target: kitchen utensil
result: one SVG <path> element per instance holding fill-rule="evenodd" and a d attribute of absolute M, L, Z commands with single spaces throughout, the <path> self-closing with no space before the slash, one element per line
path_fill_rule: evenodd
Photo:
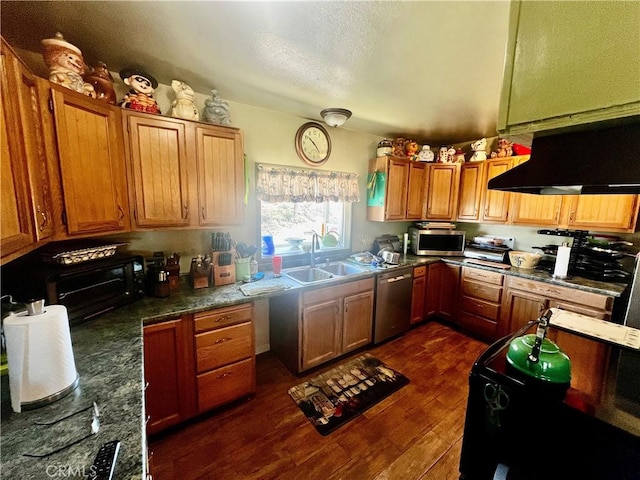
<path fill-rule="evenodd" d="M 525 269 L 532 269 L 535 267 L 542 257 L 542 255 L 538 253 L 519 251 L 512 251 L 508 252 L 511 265 L 518 268 Z"/>
<path fill-rule="evenodd" d="M 571 375 L 571 365 L 569 357 L 553 342 L 546 337 L 549 321 L 552 314 L 551 310 L 547 310 L 537 321 L 538 325 L 536 334 L 528 334 L 514 339 L 510 343 L 506 358 L 509 365 L 524 374 L 545 382 L 569 386 Z"/>
<path fill-rule="evenodd" d="M 332 247 L 334 247 L 338 245 L 340 239 L 340 235 L 336 232 L 334 231 L 330 231 L 325 234 L 322 238 L 322 242 L 323 246 L 331 248 Z"/>

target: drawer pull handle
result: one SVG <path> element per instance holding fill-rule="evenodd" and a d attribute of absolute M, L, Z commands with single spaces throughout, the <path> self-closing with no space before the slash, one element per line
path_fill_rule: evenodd
<path fill-rule="evenodd" d="M 145 421 L 145 425 L 148 424 L 151 418 L 151 416 L 149 415 L 147 415 Z"/>
<path fill-rule="evenodd" d="M 231 316 L 228 315 L 224 315 L 215 320 L 215 322 L 219 322 L 229 320 L 231 319 Z"/>
<path fill-rule="evenodd" d="M 149 382 L 146 382 L 144 388 L 145 392 L 147 390 L 149 386 Z"/>
<path fill-rule="evenodd" d="M 223 337 L 225 338 L 221 338 L 215 341 L 215 344 L 220 344 L 228 341 L 231 340 L 231 337 Z"/>
<path fill-rule="evenodd" d="M 232 375 L 232 372 L 226 372 L 222 374 L 217 377 L 218 379 L 222 379 L 231 375 Z"/>

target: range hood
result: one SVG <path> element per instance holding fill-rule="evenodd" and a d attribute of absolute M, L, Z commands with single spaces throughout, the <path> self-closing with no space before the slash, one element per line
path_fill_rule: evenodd
<path fill-rule="evenodd" d="M 627 124 L 583 131 L 542 136 L 534 136 L 531 147 L 531 156 L 528 161 L 490 180 L 488 184 L 488 189 L 537 194 L 640 194 L 640 123 Z"/>

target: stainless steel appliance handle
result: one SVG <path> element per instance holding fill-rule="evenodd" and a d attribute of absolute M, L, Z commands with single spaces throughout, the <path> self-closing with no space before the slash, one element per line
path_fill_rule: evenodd
<path fill-rule="evenodd" d="M 61 293 L 58 295 L 58 299 L 63 299 L 70 295 L 101 286 L 116 282 L 122 282 L 122 279 L 111 279 L 97 284 L 93 284 L 89 286 L 66 292 Z"/>

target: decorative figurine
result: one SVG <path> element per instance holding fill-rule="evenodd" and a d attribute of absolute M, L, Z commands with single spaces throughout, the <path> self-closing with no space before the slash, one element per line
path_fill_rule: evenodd
<path fill-rule="evenodd" d="M 513 148 L 513 143 L 508 141 L 509 140 L 502 138 L 498 138 L 498 148 L 497 152 L 491 152 L 491 158 L 496 158 L 509 157 L 513 155 L 512 146 Z"/>
<path fill-rule="evenodd" d="M 203 114 L 203 120 L 210 123 L 226 126 L 231 124 L 229 104 L 219 96 L 216 89 L 211 90 L 212 98 L 205 100 L 205 108 Z"/>
<path fill-rule="evenodd" d="M 388 139 L 382 139 L 378 144 L 376 152 L 377 157 L 381 157 L 388 156 L 392 154 L 393 148 L 392 141 Z"/>
<path fill-rule="evenodd" d="M 194 102 L 194 91 L 190 86 L 183 82 L 177 80 L 173 80 L 171 86 L 176 95 L 176 99 L 172 103 L 171 116 L 177 118 L 192 120 L 199 120 L 199 114 Z"/>
<path fill-rule="evenodd" d="M 409 159 L 413 161 L 416 159 L 417 155 L 416 153 L 418 149 L 418 144 L 413 140 L 407 140 L 405 143 L 404 148 L 405 154 Z"/>
<path fill-rule="evenodd" d="M 405 139 L 401 137 L 400 137 L 393 139 L 392 146 L 393 149 L 392 154 L 393 156 L 404 157 L 405 155 L 404 147 L 405 143 Z"/>
<path fill-rule="evenodd" d="M 116 95 L 113 86 L 113 78 L 105 63 L 99 61 L 97 66 L 89 69 L 90 71 L 84 76 L 84 80 L 93 86 L 96 94 L 96 98 L 111 104 L 116 105 Z"/>
<path fill-rule="evenodd" d="M 418 161 L 425 162 L 433 162 L 434 160 L 434 154 L 429 145 L 423 145 L 422 149 L 421 150 L 418 154 Z"/>
<path fill-rule="evenodd" d="M 120 77 L 130 89 L 118 104 L 121 107 L 154 114 L 161 114 L 160 108 L 153 97 L 154 90 L 158 85 L 157 80 L 152 76 L 141 69 L 133 68 L 126 68 L 120 71 Z"/>
<path fill-rule="evenodd" d="M 455 150 L 453 161 L 455 163 L 465 163 L 465 154 L 461 148 L 459 148 Z"/>
<path fill-rule="evenodd" d="M 482 161 L 487 159 L 486 148 L 487 143 L 486 138 L 483 138 L 471 143 L 471 149 L 474 151 L 469 161 Z"/>
<path fill-rule="evenodd" d="M 44 61 L 49 70 L 49 80 L 53 83 L 58 84 L 75 91 L 86 95 L 95 98 L 96 94 L 93 85 L 84 81 L 81 75 L 85 73 L 86 67 L 80 49 L 65 40 L 61 32 L 56 32 L 54 38 L 44 39 L 41 42 L 43 46 L 43 55 Z"/>
<path fill-rule="evenodd" d="M 448 147 L 446 146 L 442 146 L 439 148 L 437 162 L 444 163 L 448 163 Z"/>

